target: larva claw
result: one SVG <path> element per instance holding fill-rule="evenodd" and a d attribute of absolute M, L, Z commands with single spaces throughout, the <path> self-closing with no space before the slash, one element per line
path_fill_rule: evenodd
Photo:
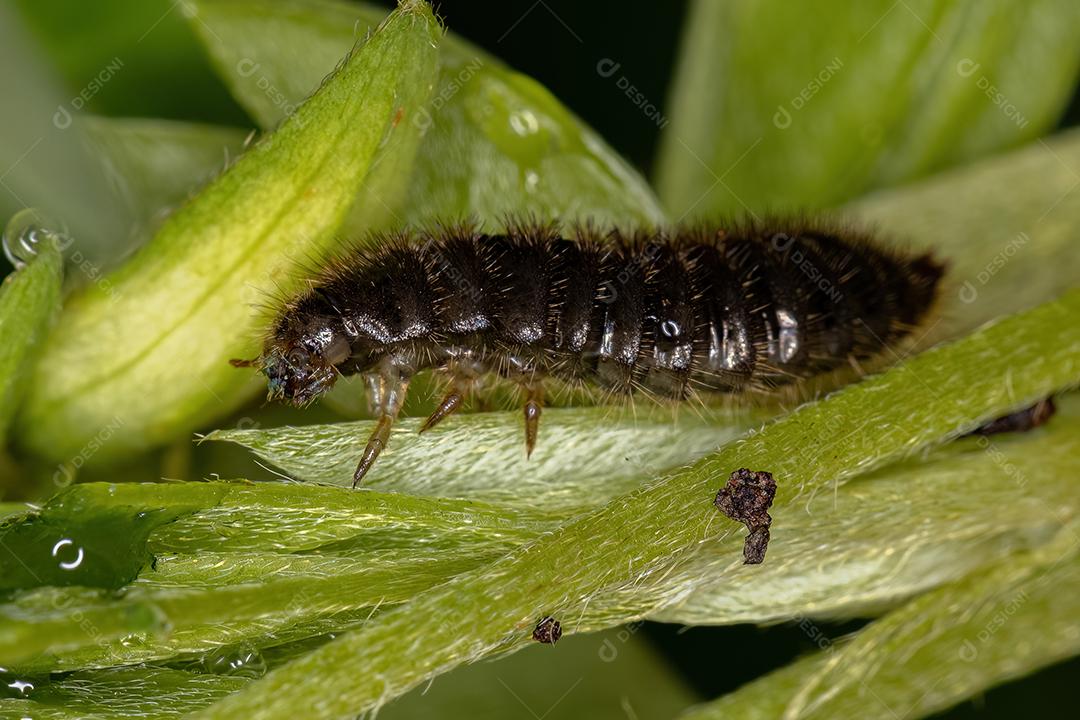
<path fill-rule="evenodd" d="M 524 407 L 525 425 L 526 445 L 527 457 L 530 457 L 535 447 L 538 433 L 538 426 L 541 414 L 541 406 L 537 400 L 530 398 L 526 403 Z"/>
<path fill-rule="evenodd" d="M 436 409 L 426 420 L 419 430 L 420 434 L 434 427 L 444 419 L 459 408 L 463 400 L 462 394 L 456 390 L 452 390 L 445 396 Z"/>
<path fill-rule="evenodd" d="M 369 438 L 355 472 L 352 487 L 356 488 L 373 465 L 381 452 L 387 445 L 393 423 L 401 409 L 408 384 L 408 378 L 399 368 L 390 364 L 383 368 L 383 374 L 372 374 L 367 377 L 370 397 L 374 399 L 379 414 L 377 423 Z"/>
<path fill-rule="evenodd" d="M 368 441 L 354 474 L 352 487 L 356 488 L 370 469 L 388 441 L 390 432 L 393 422 L 393 417 L 384 414 L 379 419 Z"/>

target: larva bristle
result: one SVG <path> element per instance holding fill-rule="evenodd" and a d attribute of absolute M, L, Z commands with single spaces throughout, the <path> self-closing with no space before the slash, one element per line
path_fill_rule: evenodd
<path fill-rule="evenodd" d="M 546 377 L 569 387 L 594 387 L 610 398 L 639 392 L 654 398 L 685 400 L 709 394 L 765 393 L 872 358 L 897 344 L 925 319 L 934 303 L 945 268 L 930 255 L 909 255 L 881 247 L 868 233 L 837 224 L 803 220 L 738 223 L 722 228 L 698 226 L 669 230 L 599 229 L 586 223 L 565 232 L 557 223 L 508 219 L 503 232 L 487 233 L 476 223 L 444 224 L 425 232 L 401 232 L 374 238 L 324 266 L 304 293 L 288 302 L 267 338 L 261 362 L 273 393 L 303 405 L 328 388 L 339 374 L 367 374 L 385 414 L 397 414 L 384 400 L 402 394 L 411 374 L 427 368 L 442 368 L 451 379 L 452 391 L 466 396 L 481 375 L 496 374 L 520 384 L 530 405 L 529 428 L 534 428 L 544 394 L 540 385 Z"/>

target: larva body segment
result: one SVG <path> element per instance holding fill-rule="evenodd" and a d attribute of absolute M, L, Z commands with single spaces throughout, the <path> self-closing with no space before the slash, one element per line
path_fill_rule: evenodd
<path fill-rule="evenodd" d="M 853 231 L 813 227 L 747 225 L 727 230 L 685 229 L 668 234 L 611 232 L 603 236 L 584 228 L 564 236 L 553 227 L 533 224 L 512 227 L 503 234 L 485 234 L 469 226 L 388 238 L 338 261 L 282 312 L 258 362 L 268 377 L 271 395 L 304 404 L 329 388 L 338 375 L 364 373 L 381 419 L 355 478 L 361 478 L 385 443 L 411 375 L 428 368 L 444 368 L 451 377 L 451 389 L 425 429 L 455 410 L 477 377 L 492 372 L 520 383 L 525 390 L 528 450 L 534 442 L 546 378 L 601 387 L 615 394 L 639 391 L 678 400 L 700 392 L 739 393 L 767 390 L 875 355 L 904 336 L 924 318 L 933 303 L 943 267 L 928 256 L 910 257 L 874 246 L 868 238 Z"/>

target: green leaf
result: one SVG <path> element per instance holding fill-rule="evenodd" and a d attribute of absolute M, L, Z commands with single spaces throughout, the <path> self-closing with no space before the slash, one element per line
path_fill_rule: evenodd
<path fill-rule="evenodd" d="M 742 539 L 731 523 L 718 517 L 710 501 L 731 472 L 740 467 L 770 470 L 779 480 L 775 519 L 815 492 L 964 432 L 984 421 L 1080 380 L 1080 327 L 1069 321 L 1080 309 L 1079 289 L 1054 302 L 989 326 L 958 342 L 931 350 L 885 372 L 801 409 L 685 469 L 570 522 L 491 565 L 466 572 L 284 666 L 196 716 L 202 718 L 249 717 L 261 720 L 302 712 L 309 717 L 332 717 L 374 709 L 427 679 L 459 665 L 525 644 L 533 625 L 546 614 L 563 619 L 564 633 L 621 623 L 654 612 L 686 595 L 687 586 L 648 580 L 661 577 L 703 541 L 724 535 L 731 558 L 737 558 Z M 618 591 L 641 583 L 642 592 L 631 599 Z M 604 600 L 613 593 L 618 604 L 610 607 Z M 366 669 L 361 675 L 351 671 L 358 664 Z"/>
<path fill-rule="evenodd" d="M 388 447 L 364 485 L 379 490 L 429 496 L 456 497 L 551 510 L 570 510 L 595 506 L 639 486 L 644 479 L 656 476 L 660 471 L 695 460 L 733 438 L 752 422 L 766 418 L 765 412 L 736 415 L 714 411 L 709 414 L 684 412 L 676 419 L 667 408 L 639 408 L 633 417 L 614 408 L 545 409 L 541 441 L 530 458 L 525 459 L 521 412 L 463 414 L 419 436 L 420 417 L 398 421 Z M 353 469 L 374 423 L 372 421 L 283 428 L 217 430 L 207 439 L 239 442 L 298 479 L 351 487 Z M 566 473 L 566 467 L 578 468 L 574 473 Z"/>
<path fill-rule="evenodd" d="M 536 510 L 514 509 L 468 500 L 448 500 L 289 483 L 232 484 L 198 483 L 198 494 L 226 492 L 218 499 L 205 503 L 203 511 L 183 517 L 150 536 L 149 547 L 153 553 L 196 553 L 212 549 L 219 552 L 305 552 L 333 546 L 336 552 L 348 552 L 350 542 L 361 551 L 372 533 L 380 536 L 379 547 L 392 547 L 420 543 L 430 550 L 460 547 L 462 542 L 491 551 L 515 545 L 549 528 L 556 515 Z M 177 489 L 163 493 L 173 504 L 195 491 Z M 141 502 L 153 506 L 153 485 L 138 485 L 149 490 L 127 492 L 151 495 Z M 102 496 L 102 486 L 94 484 L 95 492 Z"/>
<path fill-rule="evenodd" d="M 156 720 L 163 718 L 178 718 L 248 684 L 252 678 L 240 674 L 233 676 L 198 673 L 169 668 L 145 666 L 117 668 L 73 673 L 56 682 L 37 681 L 29 699 L 0 699 L 0 712 L 10 717 L 31 717 L 37 720 L 94 720 L 144 718 Z"/>
<path fill-rule="evenodd" d="M 551 720 L 586 716 L 622 720 L 631 711 L 638 717 L 669 717 L 696 699 L 648 642 L 634 634 L 641 626 L 561 641 L 556 648 L 535 647 L 496 664 L 485 663 L 463 668 L 431 686 L 425 693 L 412 695 L 384 710 L 389 720 L 455 718 L 503 718 L 518 703 Z M 210 655 L 181 669 L 143 666 L 77 672 L 52 680 L 34 677 L 35 687 L 27 700 L 0 699 L 0 714 L 41 718 L 179 718 L 243 687 L 281 660 L 275 653 L 247 648 Z M 557 651 L 558 662 L 551 661 Z"/>
<path fill-rule="evenodd" d="M 220 483 L 82 484 L 60 493 L 39 512 L 10 520 L 0 527 L 0 571 L 4 589 L 22 588 L 12 601 L 0 606 L 0 663 L 33 672 L 51 672 L 149 661 L 205 653 L 234 643 L 277 644 L 348 627 L 370 615 L 374 607 L 396 604 L 459 573 L 502 555 L 555 525 L 554 515 L 460 500 L 438 500 L 281 483 Z M 71 620 L 73 614 L 94 625 L 92 633 Z M 91 587 L 109 589 L 127 585 L 121 594 L 94 592 Z"/>
<path fill-rule="evenodd" d="M 839 0 L 810 4 L 768 0 L 738 0 L 720 3 L 698 0 L 689 14 L 658 166 L 659 192 L 672 216 L 710 217 L 747 210 L 755 213 L 829 207 L 873 189 L 890 186 L 1036 138 L 1054 125 L 1072 94 L 1080 65 L 1080 49 L 1073 40 L 1080 25 L 1080 6 L 1070 0 L 1042 0 L 1020 4 L 1005 0 L 874 0 L 853 5 Z"/>
<path fill-rule="evenodd" d="M 91 492 L 76 488 L 60 494 L 50 501 L 47 512 L 30 514 L 9 520 L 0 525 L 0 592 L 50 585 L 118 589 L 133 580 L 142 567 L 152 561 L 146 546 L 148 535 L 158 527 L 196 509 L 198 505 L 171 503 L 169 507 L 147 506 L 135 507 L 110 493 L 111 504 L 95 503 Z"/>
<path fill-rule="evenodd" d="M 681 720 L 710 720 L 714 718 L 824 718 L 869 716 L 922 718 L 999 684 L 1080 653 L 1080 634 L 1075 632 L 1075 621 L 1080 609 L 1080 567 L 1076 524 L 1062 530 L 1055 542 L 1028 554 L 1021 553 L 996 567 L 923 595 L 871 625 L 846 642 L 834 644 L 825 637 L 827 651 L 800 660 L 729 695 L 681 715 Z M 821 633 L 811 622 L 809 632 Z"/>
<path fill-rule="evenodd" d="M 605 222 L 658 224 L 664 215 L 647 184 L 590 129 L 563 107 L 545 88 L 459 38 L 449 34 L 440 48 L 442 70 L 429 107 L 410 113 L 402 120 L 425 132 L 404 209 L 396 216 L 396 225 L 471 217 L 499 225 L 507 214 Z M 382 8 L 323 0 L 198 0 L 198 21 L 192 25 L 204 42 L 219 73 L 239 101 L 263 127 L 272 127 L 317 86 L 355 39 L 381 20 L 385 12 Z"/>
<path fill-rule="evenodd" d="M 373 165 L 381 158 L 393 166 L 396 156 L 377 153 L 390 137 L 416 135 L 395 119 L 414 110 L 425 100 L 436 69 L 439 28 L 426 6 L 411 2 L 397 11 L 287 122 L 248 151 L 230 169 L 167 221 L 152 241 L 118 271 L 69 300 L 34 376 L 17 432 L 24 447 L 47 459 L 63 459 L 85 454 L 93 462 L 115 459 L 178 437 L 212 418 L 224 416 L 255 391 L 255 378 L 228 366 L 228 358 L 255 355 L 263 320 L 251 305 L 300 287 L 294 263 L 301 257 L 318 258 L 341 242 L 335 232 Z M 119 422 L 123 429 L 102 440 L 100 428 Z M 399 138 L 388 145 L 410 144 Z M 97 452 L 83 452 L 94 443 Z"/>
<path fill-rule="evenodd" d="M 1072 480 L 1080 470 L 1080 395 L 1061 400 L 1059 414 L 1047 430 L 991 442 L 985 439 L 958 441 L 922 460 L 900 463 L 815 495 L 774 529 L 770 562 L 750 573 L 717 542 L 706 542 L 663 581 L 692 588 L 689 595 L 677 604 L 662 610 L 651 619 L 694 625 L 773 621 L 800 614 L 858 617 L 878 612 L 909 596 L 999 561 L 1015 550 L 1044 543 L 1076 509 Z M 500 448 L 492 435 L 505 435 L 505 426 L 487 427 L 496 417 L 467 416 L 460 435 L 447 444 L 419 441 L 402 452 L 417 458 L 392 462 L 371 480 L 379 488 L 435 494 L 452 494 L 549 508 L 594 506 L 632 489 L 670 464 L 646 465 L 630 476 L 608 475 L 607 459 L 624 457 L 620 434 L 633 456 L 650 459 L 680 444 L 669 423 L 637 423 L 632 429 L 604 426 L 619 445 L 613 448 L 595 441 L 595 425 L 585 426 L 575 417 L 560 417 L 554 423 L 579 440 L 557 464 L 586 467 L 585 458 L 594 458 L 585 476 L 577 476 L 580 488 L 545 470 L 542 457 L 536 475 L 518 471 L 519 482 L 507 487 L 504 473 L 487 472 L 466 461 L 479 448 Z M 221 437 L 246 438 L 266 457 L 293 469 L 318 471 L 319 461 L 341 465 L 338 480 L 350 478 L 355 436 L 338 425 L 258 431 L 227 431 Z M 440 459 L 446 467 L 434 478 L 425 469 Z M 643 591 L 640 584 L 626 590 L 628 604 Z M 912 531 L 911 518 L 921 519 L 916 531 Z M 607 601 L 619 606 L 616 592 Z"/>
<path fill-rule="evenodd" d="M 0 444 L 6 439 L 8 426 L 26 390 L 26 377 L 29 372 L 29 362 L 33 358 L 60 306 L 63 262 L 61 252 L 48 228 L 37 228 L 34 233 L 38 240 L 34 247 L 34 254 L 23 268 L 7 276 L 0 287 L 0 387 Z M 8 230 L 20 237 L 5 237 L 15 250 L 22 236 L 18 229 L 35 218 L 34 210 L 25 211 Z"/>

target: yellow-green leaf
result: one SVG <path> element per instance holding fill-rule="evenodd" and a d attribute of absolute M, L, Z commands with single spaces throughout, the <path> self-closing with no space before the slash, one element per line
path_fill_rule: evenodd
<path fill-rule="evenodd" d="M 336 231 L 376 162 L 395 164 L 397 157 L 379 153 L 381 146 L 397 147 L 394 136 L 413 132 L 400 118 L 414 113 L 426 99 L 436 72 L 440 28 L 426 5 L 410 1 L 389 17 L 362 47 L 351 53 L 332 77 L 277 130 L 259 142 L 203 192 L 169 219 L 152 241 L 119 270 L 70 299 L 35 374 L 17 432 L 23 447 L 54 461 L 82 455 L 88 460 L 115 458 L 173 439 L 231 410 L 256 390 L 256 379 L 227 365 L 229 358 L 257 354 L 261 329 L 266 321 L 252 306 L 299 287 L 298 261 L 317 258 L 340 243 Z M 122 428 L 102 439 L 99 434 L 110 425 Z"/>

